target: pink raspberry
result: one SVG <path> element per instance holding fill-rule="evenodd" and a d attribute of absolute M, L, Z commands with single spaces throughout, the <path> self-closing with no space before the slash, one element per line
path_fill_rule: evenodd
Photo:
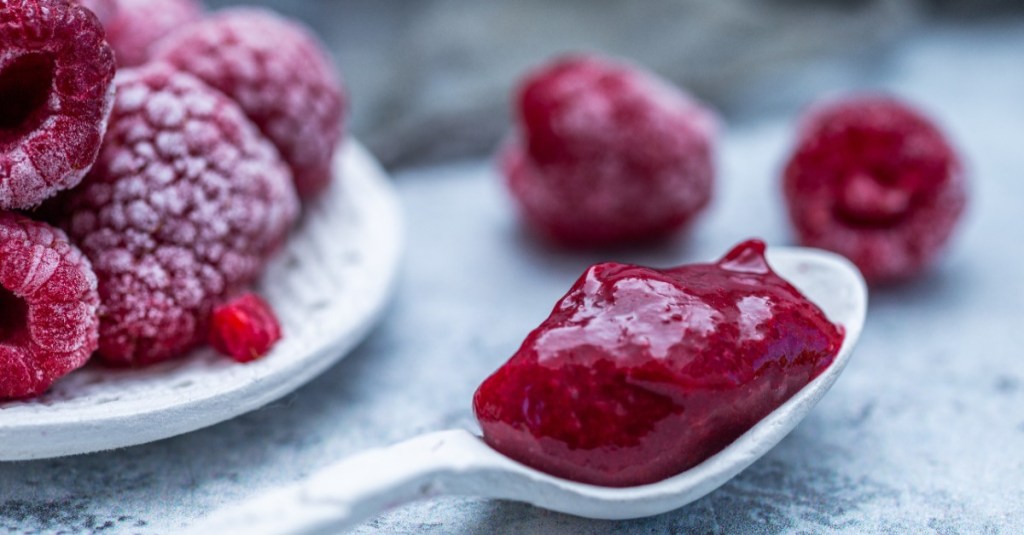
<path fill-rule="evenodd" d="M 657 238 L 684 227 L 708 202 L 712 192 L 713 173 L 712 146 L 717 123 L 712 114 L 686 94 L 638 68 L 591 56 L 571 56 L 552 62 L 527 77 L 519 91 L 517 105 L 518 133 L 506 147 L 501 161 L 507 183 L 527 223 L 546 236 L 564 244 L 582 246 L 603 246 Z"/>
<path fill-rule="evenodd" d="M 122 67 L 131 67 L 141 65 L 150 59 L 153 45 L 174 30 L 200 19 L 204 11 L 202 6 L 197 0 L 78 0 L 81 4 L 96 13 L 106 30 L 107 39 L 116 54 L 118 64 Z"/>
<path fill-rule="evenodd" d="M 113 96 L 114 60 L 99 22 L 91 12 L 62 0 L 9 0 L 0 3 L 0 209 L 31 208 L 58 192 L 78 184 L 95 160 L 105 130 Z"/>
<path fill-rule="evenodd" d="M 143 365 L 177 357 L 206 339 L 210 309 L 224 297 L 256 279 L 269 256 L 282 243 L 299 210 L 289 172 L 270 143 L 265 140 L 234 103 L 200 81 L 165 64 L 152 64 L 138 69 L 122 71 L 117 77 L 117 94 L 109 130 L 97 163 L 81 185 L 62 200 L 63 224 L 93 262 L 98 276 L 101 300 L 100 355 L 106 362 L 123 365 Z"/>
<path fill-rule="evenodd" d="M 85 364 L 97 346 L 99 320 L 97 314 L 99 300 L 96 277 L 87 258 L 70 243 L 62 231 L 13 213 L 0 211 L 0 399 L 18 399 L 42 394 L 59 378 Z"/>
<path fill-rule="evenodd" d="M 938 128 L 923 115 L 906 104 L 889 97 L 861 96 L 815 106 L 803 120 L 796 147 L 784 172 L 784 189 L 790 215 L 802 244 L 831 250 L 844 255 L 856 264 L 871 282 L 881 282 L 910 277 L 920 272 L 933 262 L 950 238 L 966 204 L 965 180 L 956 154 Z"/>
<path fill-rule="evenodd" d="M 318 40 L 302 27 L 263 9 L 229 9 L 221 12 L 171 35 L 157 47 L 155 56 L 196 76 L 236 100 L 245 112 L 277 147 L 291 168 L 300 197 L 309 198 L 323 190 L 330 182 L 333 155 L 343 135 L 345 96 L 337 73 Z"/>

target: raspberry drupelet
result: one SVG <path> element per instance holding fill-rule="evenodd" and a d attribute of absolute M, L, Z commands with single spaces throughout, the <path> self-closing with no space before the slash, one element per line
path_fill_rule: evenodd
<path fill-rule="evenodd" d="M 327 187 L 332 177 L 332 160 L 343 134 L 346 99 L 339 76 L 319 41 L 303 27 L 266 10 L 246 8 L 224 10 L 174 33 L 158 45 L 154 56 L 194 75 L 234 99 L 278 149 L 292 170 L 297 191 L 302 199 L 311 198 Z"/>
<path fill-rule="evenodd" d="M 176 357 L 206 340 L 210 310 L 226 295 L 232 294 L 258 277 L 269 255 L 281 245 L 299 210 L 289 171 L 273 147 L 246 118 L 236 104 L 192 76 L 164 64 L 151 64 L 138 69 L 122 71 L 117 78 L 117 95 L 109 130 L 97 163 L 81 185 L 60 200 L 64 226 L 92 261 L 99 279 L 101 314 L 99 357 L 111 364 L 144 365 Z"/>
<path fill-rule="evenodd" d="M 107 39 L 115 53 L 118 65 L 122 67 L 132 67 L 141 65 L 150 59 L 153 46 L 161 39 L 175 30 L 200 19 L 204 11 L 201 3 L 195 0 L 79 0 L 82 5 L 95 12 L 106 30 Z"/>
<path fill-rule="evenodd" d="M 96 159 L 113 99 L 114 56 L 104 37 L 104 31 L 96 17 L 88 10 L 63 0 L 8 0 L 0 3 L 0 209 L 21 209 L 33 207 L 60 191 L 77 185 Z"/>
<path fill-rule="evenodd" d="M 858 266 L 868 280 L 875 283 L 904 279 L 917 275 L 934 261 L 951 237 L 966 205 L 965 179 L 958 157 L 942 133 L 926 116 L 901 101 L 885 96 L 859 96 L 821 104 L 812 108 L 802 121 L 795 150 L 784 171 L 783 187 L 790 215 L 800 244 L 832 250 L 847 257 Z"/>
<path fill-rule="evenodd" d="M 248 362 L 264 357 L 282 336 L 280 324 L 271 306 L 256 294 L 246 293 L 217 306 L 213 310 L 209 337 L 211 345 L 221 353 L 239 362 Z"/>
<path fill-rule="evenodd" d="M 71 245 L 62 231 L 13 213 L 0 211 L 0 400 L 26 398 L 44 393 L 57 379 L 84 365 L 97 347 L 99 320 L 97 314 L 98 305 L 97 280 L 88 260 L 75 246 Z"/>
<path fill-rule="evenodd" d="M 526 222 L 544 236 L 567 245 L 588 247 L 615 245 L 658 238 L 683 228 L 711 200 L 713 181 L 713 140 L 717 126 L 715 116 L 685 93 L 639 68 L 591 56 L 569 56 L 555 61 L 528 75 L 517 95 L 515 115 L 519 128 L 501 153 L 501 165 L 508 186 Z"/>

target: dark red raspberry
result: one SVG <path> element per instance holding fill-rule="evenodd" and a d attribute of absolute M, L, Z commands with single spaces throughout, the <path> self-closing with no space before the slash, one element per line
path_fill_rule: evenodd
<path fill-rule="evenodd" d="M 920 272 L 933 262 L 950 238 L 966 204 L 965 181 L 958 158 L 940 130 L 922 114 L 900 101 L 885 96 L 863 96 L 826 103 L 812 108 L 803 120 L 795 150 L 784 172 L 784 189 L 791 218 L 801 244 L 832 250 L 846 256 L 858 266 L 869 281 L 881 282 L 910 277 Z"/>
<path fill-rule="evenodd" d="M 207 339 L 209 314 L 214 304 L 257 278 L 268 256 L 282 243 L 299 210 L 289 172 L 274 149 L 247 120 L 235 103 L 191 76 L 164 64 L 151 64 L 136 70 L 121 71 L 117 80 L 117 94 L 109 130 L 97 163 L 80 186 L 62 199 L 63 225 L 92 261 L 98 275 L 101 300 L 100 355 L 106 362 L 125 365 L 144 365 L 178 356 Z"/>
<path fill-rule="evenodd" d="M 501 163 L 510 189 L 528 223 L 550 238 L 569 245 L 602 246 L 660 237 L 683 227 L 707 204 L 711 196 L 713 177 L 712 145 L 717 123 L 712 114 L 683 92 L 635 67 L 589 56 L 573 56 L 554 61 L 528 76 L 519 91 L 517 105 L 518 133 L 505 148 Z"/>
<path fill-rule="evenodd" d="M 251 293 L 247 293 L 213 309 L 209 341 L 215 349 L 239 362 L 249 362 L 264 356 L 282 336 L 280 324 L 270 305 L 257 295 Z"/>
<path fill-rule="evenodd" d="M 198 77 L 236 100 L 261 130 L 277 147 L 291 168 L 300 197 L 309 198 L 323 190 L 330 182 L 333 155 L 343 135 L 345 100 L 339 76 L 318 40 L 304 28 L 269 11 L 256 9 L 229 9 L 171 35 L 157 47 L 156 56 Z"/>
<path fill-rule="evenodd" d="M 751 240 L 737 247 L 718 263 L 690 265 L 664 270 L 612 263 L 591 266 L 554 308 L 549 318 L 529 334 L 514 356 L 480 386 L 474 397 L 474 409 L 488 444 L 512 458 L 548 473 L 586 483 L 610 486 L 629 486 L 655 482 L 690 468 L 721 450 L 810 382 L 833 362 L 843 341 L 842 329 L 830 323 L 821 310 L 770 269 L 764 257 L 764 243 Z"/>
<path fill-rule="evenodd" d="M 9 0 L 0 3 L 0 209 L 34 207 L 57 192 L 77 185 L 95 160 L 105 130 L 113 96 L 114 60 L 99 22 L 90 11 L 62 0 Z"/>
<path fill-rule="evenodd" d="M 81 4 L 95 12 L 106 30 L 107 39 L 114 51 L 119 65 L 124 68 L 141 65 L 150 59 L 153 45 L 174 30 L 200 19 L 203 13 L 203 6 L 197 0 L 78 0 Z"/>
<path fill-rule="evenodd" d="M 97 347 L 99 320 L 97 314 L 99 302 L 96 277 L 86 257 L 70 243 L 62 231 L 13 213 L 0 211 L 0 399 L 26 398 L 43 393 L 59 378 L 84 365 Z"/>

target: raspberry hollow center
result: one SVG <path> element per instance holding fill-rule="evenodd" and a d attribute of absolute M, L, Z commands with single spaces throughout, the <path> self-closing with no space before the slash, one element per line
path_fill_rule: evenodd
<path fill-rule="evenodd" d="M 879 227 L 890 226 L 899 220 L 910 210 L 911 200 L 910 192 L 897 186 L 886 184 L 871 174 L 863 172 L 857 172 L 848 177 L 841 190 L 839 198 L 839 207 L 847 221 L 865 227 Z"/>
<path fill-rule="evenodd" d="M 0 142 L 7 142 L 17 139 L 34 130 L 43 119 L 46 105 L 52 90 L 55 73 L 55 66 L 52 58 L 48 54 L 32 53 L 17 58 L 0 71 Z"/>
<path fill-rule="evenodd" d="M 12 342 L 16 335 L 25 331 L 27 327 L 28 313 L 28 306 L 25 301 L 4 288 L 0 287 L 0 345 L 6 344 Z"/>

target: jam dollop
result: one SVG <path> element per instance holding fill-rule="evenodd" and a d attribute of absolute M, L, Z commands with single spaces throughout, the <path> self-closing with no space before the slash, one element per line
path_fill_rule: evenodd
<path fill-rule="evenodd" d="M 540 326 L 531 332 L 511 359 L 480 386 L 472 402 L 486 442 L 499 452 L 549 474 L 589 484 L 618 487 L 652 483 L 685 471 L 720 451 L 806 385 L 832 363 L 843 341 L 843 328 L 830 322 L 822 311 L 768 266 L 763 241 L 751 240 L 740 244 L 716 263 L 687 265 L 663 270 L 618 263 L 601 263 L 588 268 Z"/>

